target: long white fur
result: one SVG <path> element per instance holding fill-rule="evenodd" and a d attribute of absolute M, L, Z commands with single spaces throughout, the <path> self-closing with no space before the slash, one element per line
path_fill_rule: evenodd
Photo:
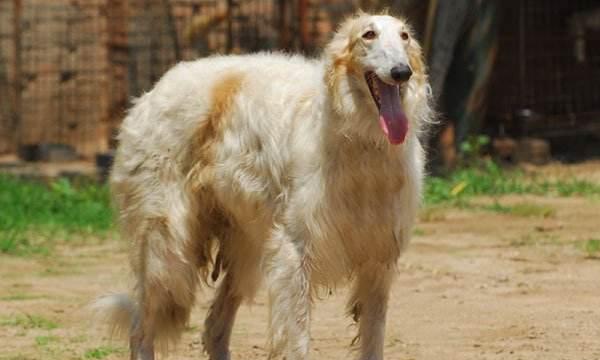
<path fill-rule="evenodd" d="M 406 22 L 386 15 L 358 14 L 343 23 L 320 59 L 310 60 L 300 56 L 266 53 L 243 56 L 218 56 L 179 64 L 169 71 L 152 90 L 138 99 L 122 125 L 111 183 L 124 237 L 131 240 L 131 263 L 136 282 L 130 294 L 103 297 L 95 305 L 130 335 L 132 359 L 154 360 L 154 344 L 161 346 L 177 340 L 189 317 L 198 287 L 211 271 L 217 277 L 221 269 L 225 275 L 205 324 L 203 341 L 210 360 L 229 360 L 229 340 L 236 312 L 242 301 L 251 299 L 264 279 L 268 288 L 270 309 L 270 358 L 307 359 L 309 350 L 309 324 L 313 295 L 321 288 L 330 288 L 351 280 L 354 284 L 348 310 L 359 323 L 359 359 L 382 360 L 386 307 L 397 259 L 408 242 L 420 200 L 424 155 L 418 136 L 423 124 L 431 120 L 430 92 L 417 41 L 401 39 L 400 32 L 411 32 Z M 399 146 L 390 145 L 378 123 L 378 112 L 363 77 L 365 70 L 375 71 L 382 80 L 389 81 L 389 68 L 398 62 L 410 63 L 415 75 L 403 86 L 402 103 L 410 124 L 407 140 Z M 360 36 L 369 29 L 378 32 L 376 40 L 366 41 Z"/>

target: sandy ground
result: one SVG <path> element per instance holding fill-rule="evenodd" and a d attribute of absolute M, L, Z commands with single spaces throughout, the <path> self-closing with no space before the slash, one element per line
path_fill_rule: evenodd
<path fill-rule="evenodd" d="M 600 360 L 600 260 L 583 251 L 582 244 L 587 240 L 600 238 L 600 204 L 598 200 L 579 198 L 508 197 L 500 199 L 503 205 L 526 202 L 546 206 L 555 211 L 551 217 L 527 217 L 476 210 L 441 209 L 427 214 L 418 226 L 412 245 L 402 259 L 390 306 L 385 349 L 386 359 L 553 359 Z M 0 359 L 127 359 L 124 344 L 117 341 L 110 342 L 94 325 L 85 306 L 95 296 L 106 291 L 125 289 L 128 274 L 124 244 L 112 239 L 93 245 L 61 246 L 52 256 L 31 258 L 0 256 Z M 345 290 L 339 291 L 316 304 L 312 329 L 312 359 L 349 359 L 356 356 L 348 349 L 356 328 L 344 314 Z M 263 291 L 253 304 L 242 308 L 233 335 L 233 359 L 265 359 L 266 299 Z M 180 345 L 167 359 L 206 359 L 201 351 L 200 334 L 212 291 L 205 290 Z"/>

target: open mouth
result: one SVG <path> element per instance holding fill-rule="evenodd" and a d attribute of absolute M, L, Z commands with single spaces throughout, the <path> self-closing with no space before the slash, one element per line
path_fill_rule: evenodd
<path fill-rule="evenodd" d="M 379 111 L 379 122 L 382 129 L 388 138 L 389 142 L 394 145 L 403 143 L 406 137 L 408 130 L 408 121 L 401 104 L 399 85 L 390 85 L 383 81 L 373 72 L 371 71 L 365 73 L 365 79 L 373 99 Z"/>

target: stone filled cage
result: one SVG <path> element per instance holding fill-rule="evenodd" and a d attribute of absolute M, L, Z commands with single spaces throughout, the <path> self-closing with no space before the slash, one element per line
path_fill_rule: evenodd
<path fill-rule="evenodd" d="M 275 48 L 311 52 L 325 41 L 337 20 L 356 9 L 355 1 L 335 0 L 321 1 L 307 0 L 19 0 L 0 0 L 0 153 L 17 150 L 22 145 L 45 143 L 57 143 L 72 145 L 80 155 L 87 156 L 110 149 L 115 129 L 122 118 L 131 98 L 144 93 L 175 62 L 214 53 L 238 53 Z"/>

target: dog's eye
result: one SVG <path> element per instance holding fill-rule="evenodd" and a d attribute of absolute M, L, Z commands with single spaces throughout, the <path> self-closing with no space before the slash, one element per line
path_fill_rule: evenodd
<path fill-rule="evenodd" d="M 409 34 L 406 32 L 401 32 L 400 37 L 401 35 L 402 40 L 407 41 L 409 38 Z"/>
<path fill-rule="evenodd" d="M 370 30 L 366 32 L 362 35 L 363 40 L 364 39 L 369 40 L 375 39 L 377 35 L 374 31 Z"/>

